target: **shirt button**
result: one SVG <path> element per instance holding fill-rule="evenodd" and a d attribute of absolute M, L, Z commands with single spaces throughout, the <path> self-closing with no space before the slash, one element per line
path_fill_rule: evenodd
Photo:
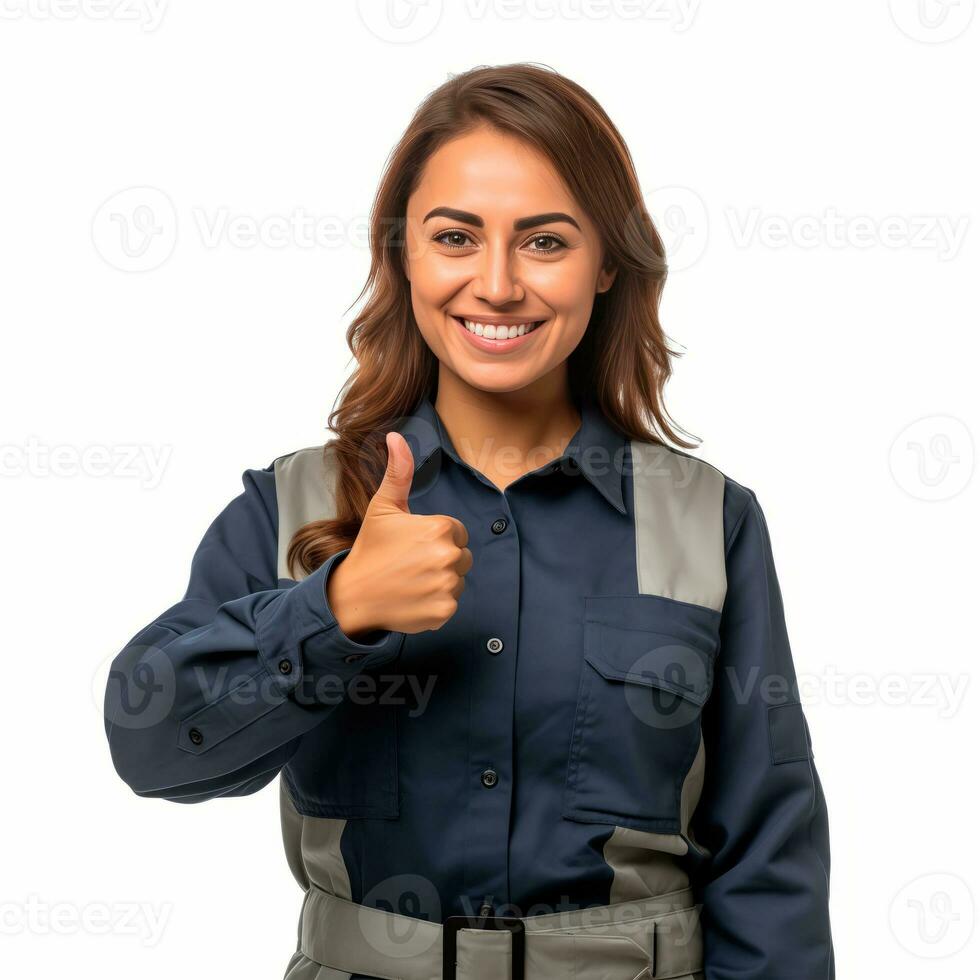
<path fill-rule="evenodd" d="M 499 518 L 492 523 L 491 528 L 492 532 L 499 535 L 505 531 L 508 525 L 507 519 Z"/>
<path fill-rule="evenodd" d="M 362 659 L 366 655 L 361 653 L 353 653 L 355 654 L 350 654 L 344 657 L 344 662 L 348 664 L 354 663 Z"/>
<path fill-rule="evenodd" d="M 503 641 L 496 637 L 492 637 L 487 642 L 486 647 L 491 654 L 498 654 L 503 648 Z"/>
<path fill-rule="evenodd" d="M 278 663 L 278 669 L 281 674 L 286 675 L 290 674 L 292 669 L 291 661 L 284 659 Z"/>
<path fill-rule="evenodd" d="M 188 736 L 193 745 L 201 745 L 204 739 L 202 733 L 196 728 L 191 728 L 188 733 Z"/>
<path fill-rule="evenodd" d="M 479 914 L 482 917 L 491 916 L 493 912 L 493 906 L 488 904 L 484 904 L 480 907 Z"/>
<path fill-rule="evenodd" d="M 481 778 L 483 785 L 489 788 L 495 786 L 498 780 L 498 776 L 495 770 L 491 769 L 487 769 L 482 773 Z"/>

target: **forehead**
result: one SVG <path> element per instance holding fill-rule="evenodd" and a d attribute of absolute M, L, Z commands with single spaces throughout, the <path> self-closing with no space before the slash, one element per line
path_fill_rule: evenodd
<path fill-rule="evenodd" d="M 431 207 L 443 205 L 470 210 L 487 217 L 492 213 L 512 218 L 538 212 L 557 210 L 576 213 L 578 208 L 563 180 L 550 161 L 535 148 L 517 137 L 484 127 L 446 142 L 431 155 L 424 166 L 419 185 L 408 201 L 409 213 L 423 213 Z"/>

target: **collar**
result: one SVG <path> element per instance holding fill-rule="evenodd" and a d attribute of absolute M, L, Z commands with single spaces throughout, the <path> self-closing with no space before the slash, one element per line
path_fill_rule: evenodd
<path fill-rule="evenodd" d="M 570 461 L 565 471 L 583 475 L 618 512 L 626 514 L 622 488 L 623 476 L 625 436 L 613 427 L 589 394 L 574 398 L 582 421 L 563 453 L 554 462 Z M 416 472 L 436 450 L 440 450 L 461 465 L 465 465 L 458 455 L 428 393 L 421 397 L 412 413 L 402 419 L 394 428 L 404 436 L 412 449 Z"/>

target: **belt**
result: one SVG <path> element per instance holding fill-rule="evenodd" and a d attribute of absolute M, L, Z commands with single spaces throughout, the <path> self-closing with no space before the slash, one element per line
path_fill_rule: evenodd
<path fill-rule="evenodd" d="M 452 916 L 441 924 L 347 901 L 312 885 L 306 893 L 300 927 L 300 952 L 315 963 L 344 973 L 361 974 L 391 980 L 560 980 L 665 980 L 669 978 L 700 979 L 703 968 L 700 912 L 690 887 L 646 899 L 528 917 L 486 916 Z"/>

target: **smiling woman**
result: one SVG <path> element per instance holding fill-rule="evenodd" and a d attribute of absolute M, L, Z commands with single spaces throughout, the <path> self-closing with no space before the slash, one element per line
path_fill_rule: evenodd
<path fill-rule="evenodd" d="M 138 633 L 115 658 L 106 694 L 106 729 L 115 767 L 137 794 L 190 802 L 254 793 L 280 775 L 282 831 L 290 868 L 305 894 L 288 980 L 599 977 L 646 980 L 833 980 L 827 811 L 800 699 L 765 517 L 753 491 L 686 451 L 662 404 L 671 356 L 657 314 L 666 274 L 663 244 L 645 208 L 627 147 L 603 109 L 576 83 L 540 66 L 481 67 L 450 79 L 423 102 L 389 159 L 372 212 L 372 258 L 366 306 L 347 331 L 357 366 L 330 418 L 335 440 L 290 452 L 244 474 L 244 491 L 217 516 L 194 555 L 187 595 Z"/>
<path fill-rule="evenodd" d="M 615 267 L 606 260 L 599 231 L 562 181 L 556 182 L 554 168 L 548 158 L 521 139 L 484 123 L 445 143 L 429 157 L 421 177 L 407 203 L 407 245 L 404 255 L 405 276 L 411 283 L 414 314 L 421 333 L 442 364 L 473 387 L 498 391 L 522 389 L 558 368 L 579 344 L 587 327 L 596 294 L 607 291 L 615 278 Z M 448 194 L 452 200 L 467 201 L 467 209 L 435 203 Z M 474 359 L 473 351 L 500 357 Z"/>

